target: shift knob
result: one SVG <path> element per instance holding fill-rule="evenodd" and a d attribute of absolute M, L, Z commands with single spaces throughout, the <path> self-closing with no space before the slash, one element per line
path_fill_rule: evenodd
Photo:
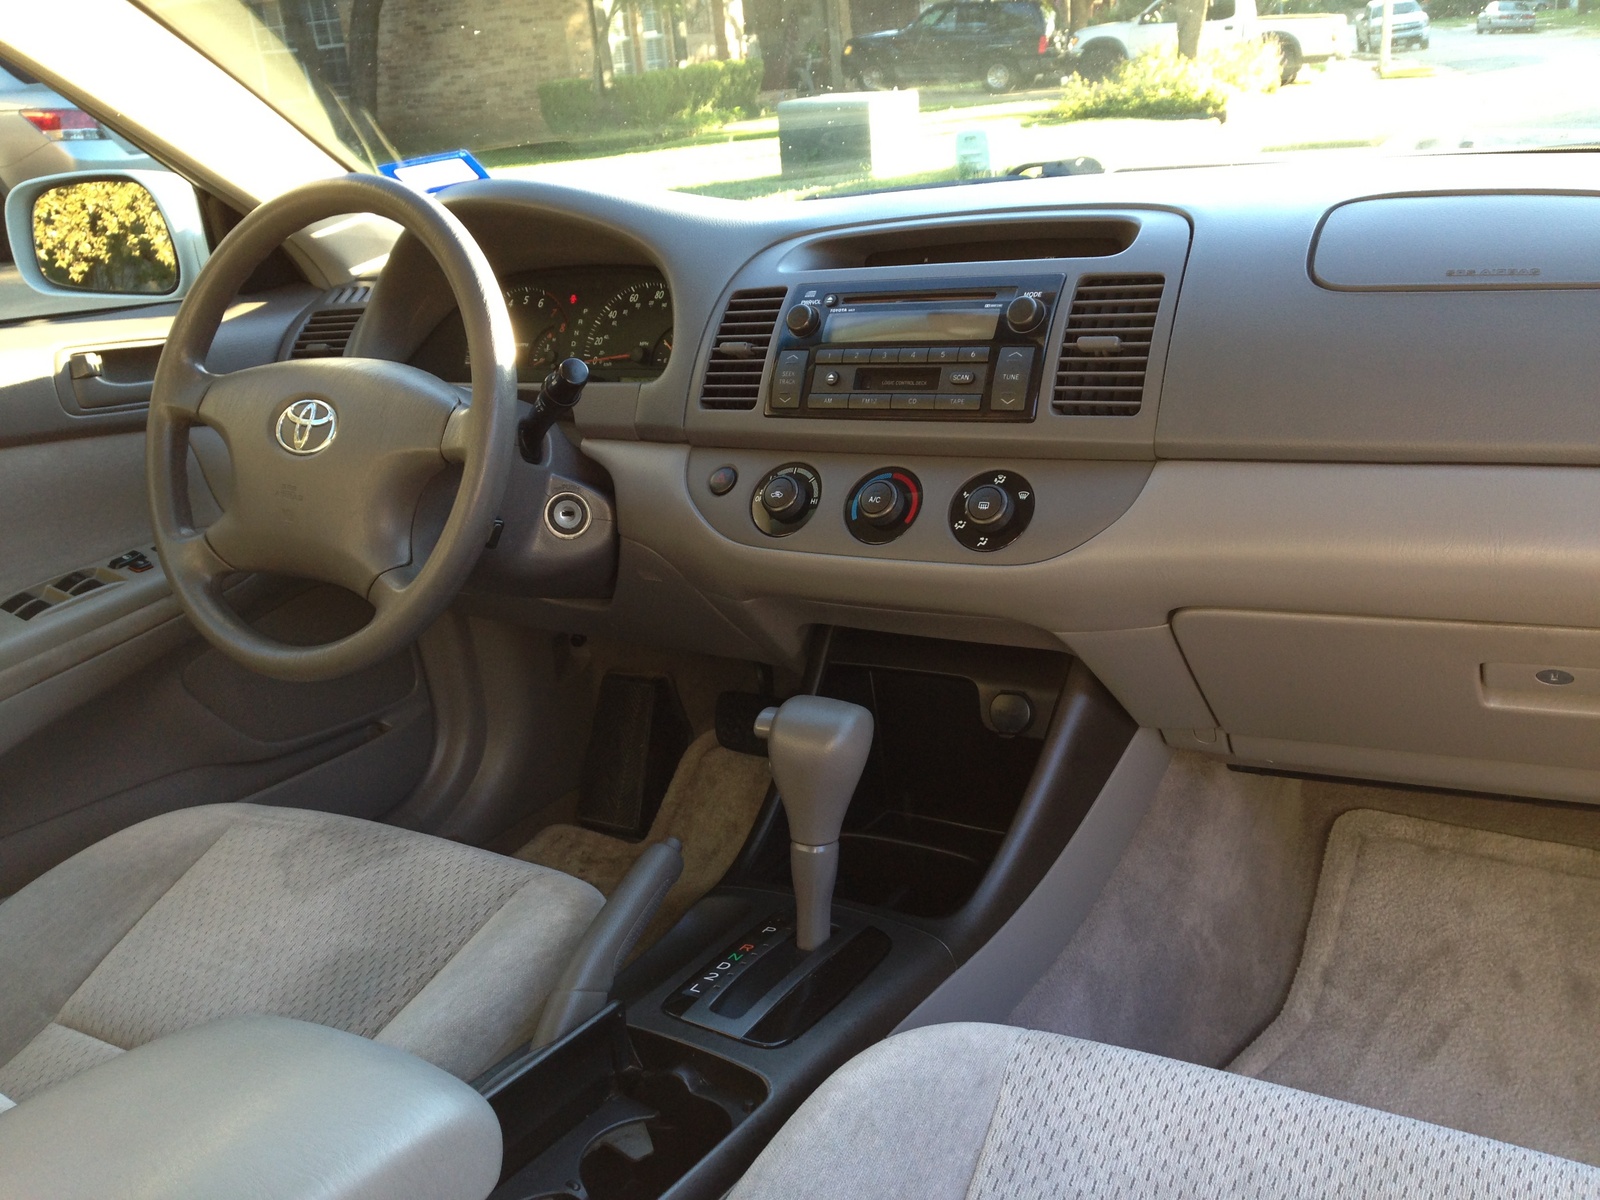
<path fill-rule="evenodd" d="M 787 814 L 791 836 L 791 866 L 797 906 L 796 940 L 801 951 L 813 950 L 830 936 L 833 883 L 837 873 L 838 841 L 843 820 L 870 753 L 874 724 L 871 713 L 861 706 L 822 697 L 805 695 L 791 698 L 782 705 L 764 710 L 756 721 L 755 733 L 767 740 L 773 778 Z"/>

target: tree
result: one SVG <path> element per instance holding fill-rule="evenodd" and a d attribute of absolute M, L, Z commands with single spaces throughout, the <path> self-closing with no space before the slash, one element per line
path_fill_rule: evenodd
<path fill-rule="evenodd" d="M 33 233 L 36 255 L 43 275 L 57 285 L 103 292 L 160 294 L 172 291 L 177 283 L 176 258 L 168 227 L 152 195 L 142 186 L 131 181 L 97 180 L 60 185 L 46 190 L 34 204 Z"/>
<path fill-rule="evenodd" d="M 1179 54 L 1190 59 L 1197 57 L 1207 8 L 1207 0 L 1174 0 Z"/>

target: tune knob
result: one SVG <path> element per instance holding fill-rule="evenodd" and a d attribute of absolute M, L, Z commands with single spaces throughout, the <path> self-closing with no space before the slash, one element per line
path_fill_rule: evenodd
<path fill-rule="evenodd" d="M 815 305 L 801 303 L 790 308 L 785 317 L 785 325 L 794 335 L 802 337 L 808 336 L 817 331 L 821 323 L 821 314 Z"/>
<path fill-rule="evenodd" d="M 1012 300 L 1005 311 L 1005 318 L 1008 328 L 1017 333 L 1024 334 L 1030 333 L 1040 328 L 1047 316 L 1047 308 L 1038 297 L 1030 295 L 1021 295 Z"/>

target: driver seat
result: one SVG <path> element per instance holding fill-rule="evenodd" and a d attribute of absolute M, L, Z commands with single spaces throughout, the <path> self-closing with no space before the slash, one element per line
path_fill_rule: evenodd
<path fill-rule="evenodd" d="M 546 999 L 604 899 L 591 885 L 560 872 L 400 828 L 314 811 L 224 803 L 188 809 L 142 822 L 88 847 L 0 903 L 0 1094 L 15 1102 L 148 1041 L 218 1018 L 244 1014 L 279 1015 L 345 1030 L 410 1052 L 465 1080 L 478 1075 L 531 1036 Z"/>

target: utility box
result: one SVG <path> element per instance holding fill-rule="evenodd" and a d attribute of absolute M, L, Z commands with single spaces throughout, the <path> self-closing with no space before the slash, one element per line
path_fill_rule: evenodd
<path fill-rule="evenodd" d="M 782 173 L 785 177 L 824 174 L 870 174 L 876 177 L 892 177 L 926 169 L 915 154 L 918 142 L 919 93 L 915 90 L 827 94 L 781 101 L 777 109 Z"/>

